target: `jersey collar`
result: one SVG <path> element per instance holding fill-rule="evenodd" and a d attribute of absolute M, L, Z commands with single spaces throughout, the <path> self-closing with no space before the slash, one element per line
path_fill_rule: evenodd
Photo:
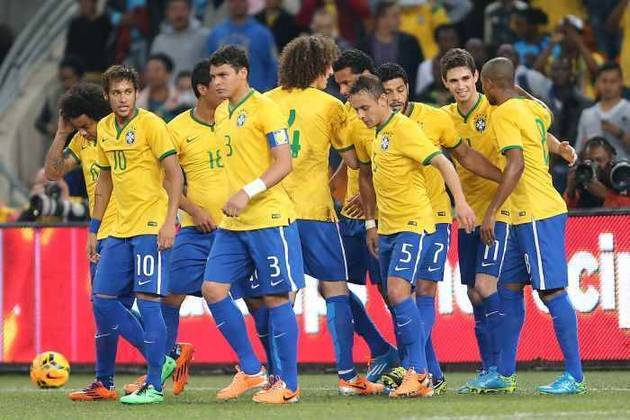
<path fill-rule="evenodd" d="M 114 124 L 116 131 L 116 138 L 118 139 L 120 135 L 133 119 L 135 119 L 139 113 L 139 109 L 138 108 L 134 108 L 133 114 L 131 118 L 127 120 L 127 122 L 121 127 L 119 127 L 115 114 L 114 117 Z"/>
<path fill-rule="evenodd" d="M 464 123 L 466 123 L 468 119 L 476 109 L 477 109 L 481 102 L 484 96 L 482 93 L 478 93 L 479 96 L 478 96 L 477 100 L 471 109 L 465 114 L 462 113 L 457 104 L 456 106 L 457 110 L 460 116 L 464 119 Z"/>
<path fill-rule="evenodd" d="M 214 122 L 213 124 L 209 124 L 197 118 L 194 114 L 194 109 L 196 108 L 191 108 L 190 111 L 190 115 L 191 119 L 200 124 L 204 126 L 209 127 L 213 132 L 214 130 Z"/>
<path fill-rule="evenodd" d="M 376 134 L 377 136 L 379 132 L 388 125 L 395 115 L 396 113 L 392 111 L 391 113 L 385 122 L 384 122 L 376 128 Z"/>
<path fill-rule="evenodd" d="M 250 89 L 248 94 L 235 105 L 233 107 L 228 103 L 229 118 L 230 116 L 230 119 L 236 109 L 238 108 L 245 102 L 253 95 L 255 91 L 254 89 Z"/>
<path fill-rule="evenodd" d="M 415 106 L 414 102 L 408 102 L 408 107 L 403 112 L 405 116 L 409 117 L 413 114 Z"/>

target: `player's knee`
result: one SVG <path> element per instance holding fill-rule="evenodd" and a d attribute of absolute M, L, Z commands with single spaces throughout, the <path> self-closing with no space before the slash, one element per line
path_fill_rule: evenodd
<path fill-rule="evenodd" d="M 411 294 L 411 285 L 403 279 L 393 278 L 388 278 L 387 292 L 388 300 L 391 305 L 397 305 L 409 298 Z"/>
<path fill-rule="evenodd" d="M 264 307 L 264 302 L 263 298 L 259 298 L 255 297 L 256 298 L 244 298 L 247 308 L 250 314 L 252 314 L 262 307 L 263 305 Z"/>
<path fill-rule="evenodd" d="M 228 296 L 229 290 L 229 285 L 227 285 L 220 283 L 205 281 L 202 287 L 202 293 L 206 301 L 211 304 L 218 302 L 224 299 Z"/>
<path fill-rule="evenodd" d="M 416 296 L 430 296 L 435 297 L 437 289 L 437 282 L 425 280 L 419 280 L 416 285 Z"/>
<path fill-rule="evenodd" d="M 275 295 L 267 295 L 263 297 L 263 300 L 266 307 L 271 308 L 278 307 L 290 302 L 290 301 L 288 293 L 287 294 Z"/>
<path fill-rule="evenodd" d="M 170 306 L 177 308 L 181 307 L 182 304 L 185 299 L 185 297 L 187 296 L 183 295 L 172 294 L 162 298 L 162 304 Z"/>
<path fill-rule="evenodd" d="M 521 292 L 524 290 L 525 284 L 519 283 L 508 283 L 506 284 L 501 284 L 501 288 L 502 288 L 517 292 Z"/>
<path fill-rule="evenodd" d="M 476 289 L 472 287 L 468 287 L 467 289 L 467 293 L 470 301 L 473 306 L 478 306 L 482 304 L 483 303 L 483 299 L 481 295 Z"/>
<path fill-rule="evenodd" d="M 561 289 L 543 290 L 538 290 L 538 294 L 539 296 L 543 301 L 545 303 L 552 299 L 565 293 L 565 289 L 563 288 L 559 288 Z"/>
<path fill-rule="evenodd" d="M 495 277 L 483 274 L 477 274 L 475 281 L 475 288 L 483 298 L 487 297 L 497 292 L 497 284 L 498 280 Z"/>
<path fill-rule="evenodd" d="M 325 298 L 331 298 L 329 297 L 348 295 L 349 293 L 346 281 L 319 281 L 319 288 L 321 295 Z"/>
<path fill-rule="evenodd" d="M 136 298 L 148 301 L 161 302 L 162 298 L 160 295 L 149 293 L 140 292 L 136 292 Z"/>

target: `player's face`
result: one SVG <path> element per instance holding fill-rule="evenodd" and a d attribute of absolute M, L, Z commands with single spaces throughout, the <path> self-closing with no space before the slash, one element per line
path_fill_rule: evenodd
<path fill-rule="evenodd" d="M 351 104 L 356 111 L 359 117 L 368 128 L 373 128 L 383 123 L 388 116 L 389 110 L 387 103 L 387 97 L 383 93 L 379 98 L 375 98 L 367 92 L 362 91 L 355 94 L 351 95 L 349 99 Z"/>
<path fill-rule="evenodd" d="M 116 116 L 123 119 L 131 116 L 134 110 L 137 96 L 137 92 L 131 80 L 115 80 L 110 83 L 109 90 L 106 97 L 108 100 L 112 109 Z"/>
<path fill-rule="evenodd" d="M 213 83 L 215 87 L 218 96 L 223 99 L 228 99 L 232 98 L 247 79 L 247 70 L 244 68 L 237 70 L 229 64 L 223 64 L 219 66 L 211 66 L 210 70 Z"/>
<path fill-rule="evenodd" d="M 217 93 L 214 83 L 211 81 L 207 86 L 201 85 L 197 86 L 200 93 L 200 100 L 203 100 L 211 109 L 216 109 L 223 100 Z"/>
<path fill-rule="evenodd" d="M 332 66 L 328 65 L 325 71 L 325 72 L 314 81 L 313 85 L 316 89 L 325 90 L 327 86 L 328 82 L 328 80 L 333 73 Z"/>
<path fill-rule="evenodd" d="M 473 72 L 467 67 L 456 67 L 447 71 L 446 78 L 443 78 L 443 82 L 445 86 L 453 96 L 458 103 L 467 102 L 477 93 L 476 84 L 479 76 L 477 70 Z"/>
<path fill-rule="evenodd" d="M 349 94 L 351 87 L 354 83 L 358 77 L 358 75 L 353 73 L 351 68 L 349 67 L 337 71 L 333 74 L 336 82 L 339 86 L 341 95 L 347 98 Z"/>
<path fill-rule="evenodd" d="M 98 121 L 91 118 L 84 114 L 83 114 L 78 117 L 69 119 L 70 124 L 84 137 L 91 141 L 95 141 L 97 137 L 97 133 L 96 130 Z"/>
<path fill-rule="evenodd" d="M 388 104 L 391 109 L 397 112 L 402 110 L 406 107 L 408 99 L 408 85 L 404 82 L 402 78 L 396 78 L 382 83 L 387 97 Z"/>

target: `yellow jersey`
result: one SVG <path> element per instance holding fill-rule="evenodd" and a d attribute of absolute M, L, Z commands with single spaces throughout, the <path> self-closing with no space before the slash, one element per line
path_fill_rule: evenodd
<path fill-rule="evenodd" d="M 386 235 L 402 232 L 429 233 L 435 232 L 435 223 L 421 165 L 428 165 L 435 156 L 441 154 L 440 150 L 428 139 L 422 130 L 414 121 L 399 113 L 392 113 L 388 119 L 376 130 L 370 154 L 364 146 L 355 144 L 357 158 L 363 163 L 371 163 L 373 175 L 373 183 L 376 194 L 379 217 L 378 233 Z"/>
<path fill-rule="evenodd" d="M 448 114 L 443 110 L 426 104 L 410 102 L 409 109 L 407 113 L 409 118 L 419 124 L 424 132 L 437 148 L 455 148 L 459 143 L 458 136 L 453 123 Z M 435 223 L 452 223 L 452 207 L 450 198 L 447 192 L 444 180 L 440 172 L 432 166 L 425 166 L 423 168 L 426 185 L 434 215 Z"/>
<path fill-rule="evenodd" d="M 356 144 L 362 144 L 370 149 L 366 156 L 371 156 L 371 145 L 375 134 L 375 130 L 369 128 L 361 121 L 356 112 L 349 102 L 345 102 L 345 106 L 347 113 L 347 121 L 343 130 L 344 144 L 353 144 L 356 149 Z M 358 218 L 349 216 L 345 210 L 349 200 L 353 197 L 359 194 L 359 170 L 355 170 L 347 167 L 347 182 L 345 198 L 341 213 L 345 218 L 356 219 Z M 359 218 L 363 221 L 364 217 Z"/>
<path fill-rule="evenodd" d="M 65 150 L 65 154 L 71 156 L 81 166 L 88 196 L 90 214 L 92 214 L 95 201 L 95 193 L 96 183 L 101 169 L 97 164 L 97 142 L 89 140 L 77 132 L 73 137 Z M 115 198 L 111 197 L 106 210 L 97 235 L 98 241 L 107 237 L 114 231 L 116 220 L 117 207 Z"/>
<path fill-rule="evenodd" d="M 623 32 L 622 42 L 620 56 L 620 64 L 622 68 L 624 77 L 624 86 L 630 86 L 630 6 L 627 6 L 621 19 L 620 25 Z"/>
<path fill-rule="evenodd" d="M 407 6 L 401 7 L 400 26 L 399 30 L 415 36 L 420 45 L 424 58 L 427 59 L 434 57 L 438 52 L 438 48 L 434 38 L 434 31 L 440 25 L 449 23 L 448 15 L 446 11 L 443 7 L 427 3 L 411 6 Z M 416 75 L 409 75 L 409 77 L 416 77 Z"/>
<path fill-rule="evenodd" d="M 492 115 L 491 126 L 500 152 L 505 153 L 508 149 L 518 148 L 523 150 L 525 168 L 523 174 L 511 196 L 511 204 L 513 212 L 512 224 L 520 224 L 552 217 L 567 212 L 566 204 L 552 184 L 552 178 L 549 172 L 549 151 L 547 143 L 547 131 L 552 121 L 551 113 L 548 108 L 536 101 L 522 98 L 513 98 L 494 108 Z"/>
<path fill-rule="evenodd" d="M 299 89 L 285 89 L 278 87 L 264 94 L 280 106 L 287 121 L 293 161 L 293 170 L 282 182 L 295 207 L 297 219 L 324 221 L 336 221 L 337 219 L 329 183 L 328 168 L 330 145 L 341 151 L 354 146 L 344 144 L 344 137 L 341 132 L 346 123 L 347 115 L 346 108 L 339 100 L 325 92 L 315 88 Z"/>
<path fill-rule="evenodd" d="M 500 154 L 495 141 L 493 133 L 489 126 L 490 118 L 493 108 L 485 96 L 480 93 L 475 104 L 466 114 L 461 113 L 456 102 L 442 107 L 450 116 L 453 122 L 460 141 L 464 141 L 473 149 L 484 156 L 494 165 L 499 168 L 503 168 L 505 164 L 505 158 Z M 477 226 L 482 223 L 486 212 L 496 193 L 499 184 L 481 177 L 465 168 L 457 162 L 455 164 L 466 199 L 475 213 Z M 511 223 L 511 215 L 509 198 L 498 211 L 496 215 L 496 221 Z"/>
<path fill-rule="evenodd" d="M 186 181 L 186 197 L 206 211 L 217 225 L 223 218 L 222 209 L 228 199 L 225 170 L 225 160 L 231 150 L 228 144 L 215 136 L 214 125 L 209 125 L 195 117 L 192 109 L 181 113 L 167 124 L 170 131 Z M 182 210 L 181 227 L 195 226 L 191 215 Z"/>
<path fill-rule="evenodd" d="M 123 127 L 119 126 L 113 113 L 100 120 L 97 126 L 98 140 L 97 164 L 102 168 L 112 170 L 113 190 L 112 194 L 118 205 L 116 228 L 110 236 L 125 238 L 141 235 L 158 233 L 166 217 L 168 202 L 167 194 L 163 187 L 163 172 L 160 161 L 176 153 L 170 134 L 163 120 L 154 114 L 143 109 L 136 109 L 133 116 Z"/>
<path fill-rule="evenodd" d="M 236 193 L 246 185 L 258 178 L 266 171 L 273 161 L 269 138 L 276 144 L 288 144 L 287 122 L 278 105 L 269 98 L 252 89 L 239 103 L 233 106 L 226 100 L 215 110 L 215 128 L 217 138 L 222 140 L 228 152 L 225 156 L 225 172 L 227 177 L 228 197 Z M 294 207 L 282 183 L 278 184 L 255 196 L 238 217 L 224 217 L 220 226 L 225 229 L 239 231 L 284 226 L 295 219 Z"/>

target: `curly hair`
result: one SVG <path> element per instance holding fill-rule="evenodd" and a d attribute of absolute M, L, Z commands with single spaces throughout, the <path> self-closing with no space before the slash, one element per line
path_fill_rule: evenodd
<path fill-rule="evenodd" d="M 326 74 L 327 68 L 332 66 L 340 54 L 339 49 L 332 38 L 322 35 L 304 35 L 290 41 L 283 50 L 279 62 L 279 85 L 287 89 L 294 88 L 305 89 L 318 77 Z"/>
<path fill-rule="evenodd" d="M 140 89 L 140 83 L 139 76 L 136 70 L 131 67 L 124 65 L 113 65 L 107 69 L 104 73 L 102 78 L 104 91 L 108 93 L 111 86 L 112 82 L 124 80 L 132 82 L 133 86 L 136 91 Z"/>
<path fill-rule="evenodd" d="M 102 88 L 98 85 L 93 83 L 81 82 L 74 86 L 65 93 L 60 100 L 60 107 L 61 115 L 65 118 L 76 118 L 84 114 L 93 120 L 97 121 L 108 115 L 111 111 L 108 101 L 104 98 Z"/>

